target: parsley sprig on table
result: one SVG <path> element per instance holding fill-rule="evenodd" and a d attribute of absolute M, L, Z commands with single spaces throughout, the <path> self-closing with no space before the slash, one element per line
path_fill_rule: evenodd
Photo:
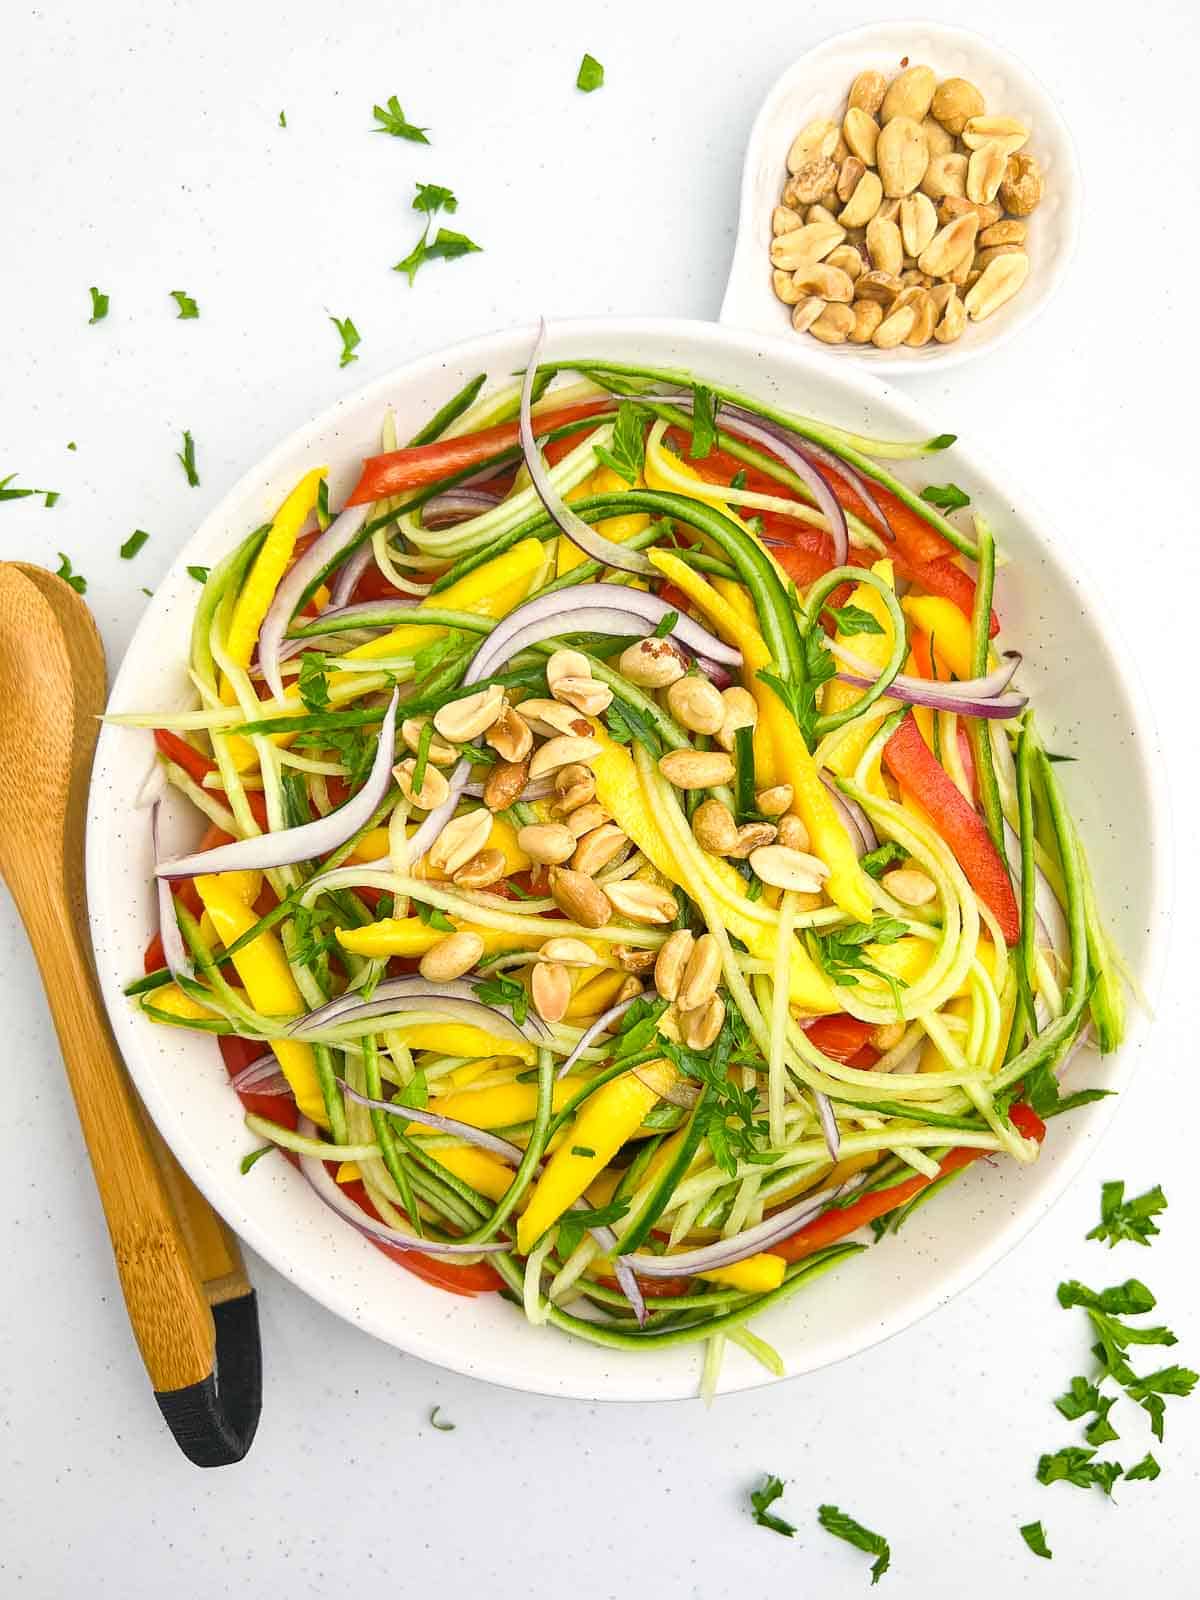
<path fill-rule="evenodd" d="M 877 1583 L 890 1567 L 890 1547 L 888 1541 L 878 1534 L 868 1529 L 834 1505 L 823 1505 L 819 1508 L 818 1519 L 822 1528 L 839 1538 L 876 1557 L 871 1569 L 872 1586 Z"/>
<path fill-rule="evenodd" d="M 417 183 L 412 209 L 426 216 L 425 228 L 420 238 L 408 255 L 395 265 L 393 270 L 405 273 L 411 287 L 421 266 L 429 260 L 453 260 L 470 253 L 479 252 L 482 248 L 461 232 L 440 227 L 434 239 L 430 243 L 429 235 L 433 219 L 441 210 L 451 214 L 457 210 L 457 198 L 449 188 L 436 184 Z"/>
<path fill-rule="evenodd" d="M 371 131 L 384 133 L 413 143 L 430 144 L 427 136 L 429 129 L 415 126 L 408 121 L 400 104 L 397 96 L 392 94 L 383 107 L 377 104 L 373 107 L 373 116 L 378 126 Z"/>
<path fill-rule="evenodd" d="M 768 1509 L 783 1495 L 784 1483 L 777 1475 L 771 1474 L 764 1477 L 762 1484 L 750 1494 L 752 1516 L 756 1524 L 787 1537 L 794 1537 L 796 1527 Z"/>
<path fill-rule="evenodd" d="M 1101 1186 L 1101 1222 L 1087 1234 L 1087 1238 L 1105 1241 L 1111 1248 L 1121 1241 L 1127 1239 L 1145 1246 L 1149 1245 L 1151 1237 L 1161 1232 L 1153 1218 L 1167 1207 L 1168 1202 L 1159 1185 L 1128 1201 L 1124 1200 L 1124 1181 L 1110 1181 Z"/>
<path fill-rule="evenodd" d="M 361 338 L 351 317 L 340 319 L 331 315 L 329 319 L 335 326 L 342 341 L 342 348 L 338 367 L 342 368 L 359 359 L 355 352 L 361 341 Z"/>

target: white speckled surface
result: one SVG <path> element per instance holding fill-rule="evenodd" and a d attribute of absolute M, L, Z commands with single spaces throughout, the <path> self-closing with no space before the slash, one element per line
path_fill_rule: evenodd
<path fill-rule="evenodd" d="M 923 1325 L 849 1364 L 717 1406 L 607 1407 L 526 1398 L 437 1371 L 349 1328 L 256 1262 L 268 1363 L 264 1425 L 242 1467 L 201 1475 L 177 1457 L 156 1415 L 124 1323 L 94 1195 L 30 961 L 6 901 L 0 919 L 0 999 L 14 1084 L 2 1188 L 11 1310 L 0 1321 L 0 1594 L 8 1597 L 381 1593 L 526 1595 L 566 1583 L 588 1600 L 646 1585 L 664 1597 L 863 1592 L 864 1559 L 815 1529 L 815 1505 L 832 1499 L 893 1540 L 889 1596 L 1195 1594 L 1194 1509 L 1200 1463 L 1200 1402 L 1170 1402 L 1160 1480 L 1118 1488 L 1118 1503 L 1031 1477 L 1038 1453 L 1076 1439 L 1048 1403 L 1085 1360 L 1081 1327 L 1052 1301 L 1058 1277 L 1147 1279 L 1190 1364 L 1200 1366 L 1200 1302 L 1194 1269 L 1197 1182 L 1183 1099 L 1193 1070 L 1198 856 L 1187 831 L 1196 760 L 1188 689 L 1197 584 L 1191 425 L 1196 342 L 1185 275 L 1171 268 L 1117 343 L 1111 208 L 1086 213 L 1076 267 L 1037 326 L 968 370 L 909 384 L 923 405 L 1018 473 L 1089 556 L 1090 576 L 1120 613 L 1163 721 L 1179 835 L 1177 930 L 1154 1045 L 1101 1152 L 1036 1233 L 979 1285 Z M 561 8 L 529 4 L 520 32 L 500 8 L 367 6 L 180 4 L 150 11 L 119 0 L 104 7 L 9 8 L 0 121 L 0 211 L 8 226 L 0 267 L 0 472 L 63 491 L 52 513 L 30 500 L 0 506 L 0 557 L 76 560 L 115 661 L 168 559 L 234 480 L 296 424 L 411 354 L 544 310 L 713 316 L 721 301 L 745 138 L 763 93 L 803 47 L 863 18 L 827 10 L 786 20 L 775 5 L 724 9 L 597 4 L 565 24 Z M 1089 193 L 1112 193 L 1147 253 L 1178 264 L 1197 252 L 1196 219 L 1172 199 L 1200 157 L 1194 127 L 1181 118 L 1164 154 L 1154 115 L 1200 39 L 1182 5 L 1150 1 L 1119 30 L 1086 11 L 1012 1 L 1001 38 L 1052 88 L 1077 138 Z M 454 185 L 461 224 L 488 253 L 429 271 L 412 292 L 388 270 L 416 233 L 406 200 L 416 177 Z M 1103 1177 L 1165 1184 L 1173 1205 L 1152 1252 L 1084 1244 Z M 749 1524 L 744 1491 L 766 1469 L 790 1479 L 783 1509 L 801 1528 L 788 1544 Z M 436 140 L 430 151 L 366 134 L 371 103 L 394 92 Z M 329 312 L 354 317 L 364 337 L 359 365 L 340 373 Z M 1136 1461 L 1150 1442 L 1136 1410 L 1117 1408 L 1121 1459 Z M 182 427 L 195 433 L 203 483 L 189 491 L 172 456 Z M 608 86 L 587 98 L 571 87 L 584 48 L 606 62 Z M 1033 1516 L 1044 1520 L 1056 1561 L 1036 1562 L 1015 1534 Z M 89 283 L 113 295 L 107 323 L 87 327 Z M 196 294 L 202 320 L 177 324 L 168 289 Z M 982 7 L 930 9 L 966 26 L 1000 26 Z M 115 555 L 134 526 L 154 536 L 132 565 Z M 427 1409 L 440 1403 L 458 1431 L 431 1432 Z M 1160 496 L 1143 505 L 1149 462 Z"/>

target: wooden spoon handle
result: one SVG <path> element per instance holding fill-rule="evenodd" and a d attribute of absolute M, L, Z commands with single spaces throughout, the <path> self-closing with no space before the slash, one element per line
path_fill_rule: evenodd
<path fill-rule="evenodd" d="M 39 893 L 16 895 L 39 965 L 112 1242 L 117 1269 L 133 1332 L 165 1418 L 183 1449 L 199 1465 L 216 1465 L 242 1458 L 254 1435 L 262 1391 L 256 1300 L 245 1279 L 236 1245 L 224 1238 L 226 1271 L 220 1273 L 222 1241 L 204 1220 L 205 1205 L 190 1207 L 186 1177 L 178 1171 L 177 1195 L 193 1221 L 193 1239 L 201 1253 L 194 1259 L 165 1179 L 148 1141 L 144 1116 L 121 1061 L 66 894 L 55 894 L 42 882 Z M 214 1280 L 213 1308 L 202 1286 L 197 1259 L 206 1277 L 225 1278 L 223 1295 Z M 219 1398 L 213 1361 L 221 1365 Z"/>

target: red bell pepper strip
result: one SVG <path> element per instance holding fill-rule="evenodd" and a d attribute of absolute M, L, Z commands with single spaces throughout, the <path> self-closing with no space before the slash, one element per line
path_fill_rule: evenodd
<path fill-rule="evenodd" d="M 935 1181 L 921 1174 L 890 1187 L 869 1192 L 846 1207 L 829 1210 L 780 1243 L 771 1246 L 771 1252 L 793 1262 L 841 1240 L 878 1218 L 905 1204 Z M 1045 1133 L 1045 1124 L 1026 1104 L 1018 1102 L 1011 1107 L 1010 1119 L 1021 1135 L 1041 1141 Z M 992 1153 L 982 1149 L 959 1147 L 950 1151 L 939 1164 L 939 1178 L 963 1168 L 978 1158 Z"/>
<path fill-rule="evenodd" d="M 428 485 L 488 461 L 519 444 L 519 423 L 514 420 L 473 433 L 424 445 L 407 447 L 365 459 L 360 480 L 345 505 L 352 506 L 399 494 Z M 597 399 L 535 417 L 535 429 L 540 435 L 585 417 L 613 410 L 614 402 L 608 399 Z"/>
<path fill-rule="evenodd" d="M 205 777 L 217 770 L 216 763 L 196 749 L 184 739 L 169 730 L 154 729 L 154 738 L 160 753 L 188 774 L 197 785 L 203 786 Z M 269 828 L 265 795 L 259 790 L 246 790 L 246 797 L 252 814 L 259 827 L 265 831 Z M 218 789 L 211 792 L 224 796 L 224 789 Z"/>
<path fill-rule="evenodd" d="M 832 1014 L 819 1018 L 804 1030 L 808 1039 L 827 1057 L 847 1065 L 867 1045 L 875 1025 L 844 1014 Z"/>
<path fill-rule="evenodd" d="M 883 758 L 892 776 L 922 806 L 949 847 L 975 891 L 995 916 L 1008 946 L 1016 945 L 1020 934 L 1020 918 L 1012 883 L 1008 872 L 989 835 L 984 820 L 959 791 L 926 744 L 911 713 L 906 716 L 884 747 Z"/>

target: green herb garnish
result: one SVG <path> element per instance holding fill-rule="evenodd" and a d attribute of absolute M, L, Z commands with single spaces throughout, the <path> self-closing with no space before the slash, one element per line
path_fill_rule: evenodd
<path fill-rule="evenodd" d="M 1119 1462 L 1094 1461 L 1095 1449 L 1072 1446 L 1040 1457 L 1036 1473 L 1038 1481 L 1044 1485 L 1062 1482 L 1085 1488 L 1099 1487 L 1110 1497 L 1113 1484 L 1123 1471 Z"/>
<path fill-rule="evenodd" d="M 359 358 L 354 352 L 362 340 L 351 318 L 340 319 L 331 315 L 329 320 L 334 324 L 342 341 L 342 348 L 338 367 L 343 368 Z"/>
<path fill-rule="evenodd" d="M 1129 1481 L 1140 1480 L 1154 1480 L 1161 1474 L 1161 1467 L 1152 1453 L 1148 1451 L 1141 1461 L 1124 1473 L 1124 1479 Z"/>
<path fill-rule="evenodd" d="M 604 82 L 604 69 L 601 63 L 588 53 L 584 53 L 579 67 L 576 80 L 576 87 L 583 92 L 590 93 L 602 86 Z"/>
<path fill-rule="evenodd" d="M 371 131 L 381 132 L 416 143 L 427 144 L 431 142 L 427 139 L 428 128 L 419 128 L 408 122 L 396 95 L 391 95 L 385 106 L 375 105 L 373 109 L 373 116 L 379 126 Z"/>
<path fill-rule="evenodd" d="M 299 676 L 297 685 L 300 698 L 309 711 L 316 712 L 327 710 L 329 704 L 328 676 L 324 664 L 324 658 L 319 652 L 304 651 L 301 656 Z"/>
<path fill-rule="evenodd" d="M 883 1537 L 869 1530 L 831 1504 L 819 1507 L 818 1519 L 822 1528 L 877 1558 L 871 1568 L 873 1586 L 888 1569 L 890 1564 L 890 1546 Z"/>
<path fill-rule="evenodd" d="M 567 1211 L 559 1221 L 556 1244 L 557 1252 L 561 1260 L 565 1260 L 575 1251 L 586 1232 L 595 1227 L 607 1227 L 627 1216 L 630 1202 L 622 1200 L 615 1200 L 606 1205 L 592 1209 L 572 1209 Z"/>
<path fill-rule="evenodd" d="M 1124 1181 L 1113 1181 L 1102 1184 L 1100 1223 L 1085 1236 L 1089 1239 L 1105 1240 L 1110 1248 L 1123 1239 L 1128 1239 L 1143 1245 L 1149 1245 L 1151 1237 L 1161 1232 L 1153 1219 L 1160 1212 L 1166 1209 L 1168 1202 L 1159 1185 L 1128 1201 L 1124 1201 Z"/>
<path fill-rule="evenodd" d="M 198 303 L 184 291 L 170 291 L 170 295 L 177 303 L 179 310 L 177 320 L 190 320 L 199 318 Z"/>
<path fill-rule="evenodd" d="M 712 391 L 703 385 L 693 385 L 692 433 L 689 458 L 693 460 L 706 458 L 711 452 L 716 442 L 716 429 L 714 397 Z"/>
<path fill-rule="evenodd" d="M 622 401 L 617 410 L 611 447 L 596 446 L 595 453 L 601 461 L 631 485 L 635 484 L 644 464 L 645 456 L 645 428 L 649 415 L 644 408 L 633 402 Z"/>
<path fill-rule="evenodd" d="M 971 499 L 963 490 L 953 483 L 948 483 L 942 486 L 932 485 L 927 486 L 920 491 L 920 498 L 926 502 L 943 511 L 953 511 L 968 506 Z"/>
<path fill-rule="evenodd" d="M 190 431 L 185 430 L 183 434 L 183 450 L 176 455 L 185 472 L 189 486 L 198 486 L 200 481 L 196 469 L 194 443 Z"/>
<path fill-rule="evenodd" d="M 773 1513 L 769 1508 L 783 1495 L 784 1483 L 778 1476 L 772 1474 L 765 1477 L 759 1488 L 751 1491 L 750 1499 L 753 1519 L 757 1525 L 767 1528 L 783 1536 L 792 1537 L 796 1531 L 795 1526 Z"/>
<path fill-rule="evenodd" d="M 851 604 L 840 607 L 824 606 L 825 613 L 833 618 L 839 633 L 847 637 L 858 634 L 882 634 L 884 630 L 876 618 L 862 607 Z"/>
<path fill-rule="evenodd" d="M 476 995 L 484 1004 L 510 1008 L 514 1022 L 519 1026 L 525 1021 L 528 1014 L 528 994 L 520 983 L 503 975 L 493 974 L 474 984 Z"/>
<path fill-rule="evenodd" d="M 431 216 L 442 210 L 452 213 L 456 211 L 458 203 L 453 191 L 444 186 L 417 182 L 411 209 Z"/>
<path fill-rule="evenodd" d="M 909 859 L 909 853 L 905 848 L 894 841 L 887 841 L 860 858 L 860 865 L 866 873 L 876 879 L 880 879 L 888 869 Z"/>
<path fill-rule="evenodd" d="M 72 564 L 68 556 L 59 551 L 60 565 L 55 575 L 65 581 L 77 593 L 81 595 L 87 592 L 87 581 L 83 576 L 73 572 Z"/>
<path fill-rule="evenodd" d="M 239 1170 L 242 1175 L 248 1174 L 261 1158 L 277 1149 L 276 1145 L 267 1143 L 248 1153 L 239 1164 Z"/>
<path fill-rule="evenodd" d="M 436 1405 L 432 1409 L 429 1416 L 430 1425 L 438 1431 L 455 1431 L 457 1425 L 447 1420 L 439 1420 L 440 1405 Z"/>
<path fill-rule="evenodd" d="M 132 560 L 148 541 L 150 536 L 146 531 L 136 529 L 120 547 L 120 557 L 125 560 Z"/>
<path fill-rule="evenodd" d="M 207 582 L 211 569 L 207 567 L 198 565 L 189 565 L 186 569 L 188 573 L 194 580 L 203 585 Z"/>
<path fill-rule="evenodd" d="M 1039 1520 L 1021 1526 L 1019 1530 L 1021 1536 L 1028 1547 L 1034 1554 L 1046 1559 L 1052 1559 L 1052 1553 L 1048 1546 L 1042 1524 Z"/>
<path fill-rule="evenodd" d="M 91 298 L 92 314 L 89 319 L 89 325 L 93 325 L 101 321 L 107 316 L 109 308 L 109 295 L 102 292 L 94 286 L 88 290 Z"/>

